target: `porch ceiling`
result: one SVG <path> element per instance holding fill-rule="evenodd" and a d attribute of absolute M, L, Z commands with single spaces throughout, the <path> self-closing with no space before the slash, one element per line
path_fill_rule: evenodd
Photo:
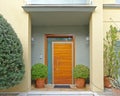
<path fill-rule="evenodd" d="M 97 6 L 85 5 L 24 5 L 26 6 L 22 6 L 24 10 L 30 14 L 32 22 L 32 26 L 50 26 L 65 25 L 88 25 L 89 23 L 90 18 L 91 14 L 94 10 L 96 7 Z"/>

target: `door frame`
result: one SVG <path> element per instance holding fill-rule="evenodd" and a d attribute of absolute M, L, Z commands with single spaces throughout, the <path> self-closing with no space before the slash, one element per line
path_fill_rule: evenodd
<path fill-rule="evenodd" d="M 73 44 L 73 68 L 75 65 L 75 39 L 74 35 L 70 34 L 45 34 L 44 37 L 44 59 L 45 65 L 48 65 L 48 38 L 72 38 L 72 41 L 71 41 Z M 73 78 L 72 77 L 72 79 L 73 79 Z M 47 83 L 47 82 L 46 81 L 46 83 Z M 53 82 L 52 81 L 52 83 L 53 83 Z"/>

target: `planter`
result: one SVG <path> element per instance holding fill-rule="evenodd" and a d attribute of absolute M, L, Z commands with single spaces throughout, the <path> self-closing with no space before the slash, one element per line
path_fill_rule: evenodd
<path fill-rule="evenodd" d="M 114 88 L 112 88 L 113 96 L 120 96 L 120 89 Z"/>
<path fill-rule="evenodd" d="M 104 76 L 104 87 L 107 88 L 111 88 L 111 84 L 108 76 Z"/>
<path fill-rule="evenodd" d="M 77 78 L 76 80 L 75 78 L 75 83 L 77 88 L 84 88 L 85 86 L 85 82 L 86 84 L 85 79 L 81 78 Z"/>
<path fill-rule="evenodd" d="M 45 86 L 45 79 L 43 78 L 38 78 L 40 79 L 36 79 L 36 88 L 44 88 Z"/>
<path fill-rule="evenodd" d="M 45 86 L 45 81 L 48 75 L 48 69 L 47 65 L 40 63 L 36 63 L 38 64 L 35 64 L 32 66 L 31 73 L 32 80 L 36 80 L 35 81 L 36 86 L 35 84 L 36 88 L 44 88 Z"/>

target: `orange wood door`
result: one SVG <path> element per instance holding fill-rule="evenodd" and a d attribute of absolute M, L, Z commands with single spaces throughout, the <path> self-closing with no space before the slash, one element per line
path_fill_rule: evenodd
<path fill-rule="evenodd" d="M 72 55 L 73 51 L 72 42 L 53 42 L 52 48 L 53 56 L 53 83 L 56 84 L 72 84 L 72 68 L 73 58 L 72 60 L 73 56 Z"/>

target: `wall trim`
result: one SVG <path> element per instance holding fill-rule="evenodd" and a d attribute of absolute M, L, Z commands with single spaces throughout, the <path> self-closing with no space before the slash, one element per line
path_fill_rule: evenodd
<path fill-rule="evenodd" d="M 120 4 L 103 4 L 103 8 L 108 9 L 120 9 Z"/>
<path fill-rule="evenodd" d="M 37 4 L 39 5 L 36 4 L 34 5 L 25 5 L 21 7 L 27 12 L 43 12 L 43 11 L 47 12 L 52 11 L 52 12 L 57 11 L 65 11 L 63 12 L 67 11 L 71 11 L 86 12 L 93 12 L 95 10 L 96 6 L 92 5 L 81 5 L 77 4 L 79 5 L 75 4 L 77 5 L 73 4 L 74 5 L 70 4 L 72 5 L 68 4 L 70 5 L 62 4 L 63 5 L 59 4 Z"/>

